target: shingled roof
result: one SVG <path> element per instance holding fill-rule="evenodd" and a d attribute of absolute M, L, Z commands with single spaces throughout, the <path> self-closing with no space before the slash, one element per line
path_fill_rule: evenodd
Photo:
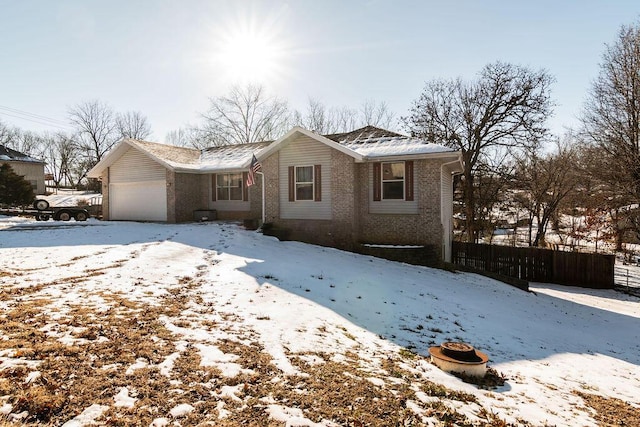
<path fill-rule="evenodd" d="M 407 138 L 409 137 L 394 132 L 372 126 L 366 126 L 349 132 L 325 135 L 325 137 L 339 143 L 357 141 L 361 141 L 361 142 L 372 139 L 402 137 Z"/>
<path fill-rule="evenodd" d="M 272 141 L 262 142 L 241 144 L 229 145 L 207 148 L 202 151 L 200 157 L 200 166 L 204 169 L 235 169 L 244 168 L 248 166 L 253 155 L 257 153 L 262 149 L 268 146 Z"/>
<path fill-rule="evenodd" d="M 441 145 L 432 143 L 422 139 L 408 136 L 371 126 L 368 126 L 346 133 L 326 135 L 326 138 L 336 142 L 343 146 L 352 150 L 366 158 L 388 157 L 393 156 L 416 155 L 434 154 L 454 152 L 454 149 Z"/>
<path fill-rule="evenodd" d="M 200 150 L 192 148 L 181 147 L 133 139 L 127 139 L 130 144 L 138 147 L 152 156 L 175 168 L 178 167 L 197 167 L 199 164 Z"/>
<path fill-rule="evenodd" d="M 0 161 L 14 161 L 36 163 L 45 163 L 40 160 L 31 157 L 25 154 L 9 148 L 4 145 L 0 145 Z"/>

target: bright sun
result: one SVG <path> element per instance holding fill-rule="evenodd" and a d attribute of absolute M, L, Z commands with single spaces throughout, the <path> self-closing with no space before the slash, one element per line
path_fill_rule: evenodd
<path fill-rule="evenodd" d="M 216 59 L 217 67 L 220 67 L 219 71 L 226 75 L 232 82 L 244 84 L 251 83 L 268 84 L 281 77 L 284 67 L 283 63 L 286 58 L 285 47 L 282 41 L 274 30 L 253 24 L 237 25 L 218 35 L 218 45 Z"/>

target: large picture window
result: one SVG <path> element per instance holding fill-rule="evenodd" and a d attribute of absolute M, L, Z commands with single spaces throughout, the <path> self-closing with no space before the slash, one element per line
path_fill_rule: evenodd
<path fill-rule="evenodd" d="M 314 200 L 314 193 L 313 189 L 314 181 L 314 170 L 313 166 L 302 166 L 295 168 L 295 188 L 296 200 Z"/>
<path fill-rule="evenodd" d="M 400 200 L 404 199 L 405 166 L 404 162 L 397 162 L 393 163 L 382 163 L 382 199 L 388 199 Z"/>
<path fill-rule="evenodd" d="M 234 200 L 243 201 L 243 173 L 234 173 L 232 174 L 217 174 L 216 179 L 216 192 L 217 200 L 223 201 L 224 200 Z"/>

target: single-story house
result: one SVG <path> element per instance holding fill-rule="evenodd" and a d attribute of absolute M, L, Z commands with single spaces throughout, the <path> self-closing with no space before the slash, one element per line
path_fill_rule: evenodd
<path fill-rule="evenodd" d="M 45 183 L 44 162 L 31 157 L 25 154 L 9 148 L 4 145 L 0 145 L 0 164 L 9 164 L 16 174 L 21 176 L 30 183 L 36 195 L 45 194 L 46 190 Z"/>
<path fill-rule="evenodd" d="M 112 220 L 138 220 L 180 222 L 194 220 L 194 211 L 216 211 L 218 219 L 259 220 L 293 239 L 351 250 L 360 245 L 412 245 L 434 247 L 440 259 L 449 260 L 452 236 L 453 176 L 462 171 L 461 153 L 447 147 L 370 126 L 350 132 L 323 136 L 297 126 L 276 141 L 216 147 L 201 150 L 128 139 L 121 141 L 87 175 L 102 180 L 104 218 Z M 262 166 L 255 185 L 246 186 L 253 155 Z"/>

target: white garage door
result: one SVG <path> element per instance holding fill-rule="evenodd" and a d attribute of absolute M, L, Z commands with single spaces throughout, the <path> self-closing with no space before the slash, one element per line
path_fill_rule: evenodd
<path fill-rule="evenodd" d="M 127 183 L 118 183 L 110 184 L 109 189 L 109 207 L 110 219 L 115 220 L 167 221 L 167 192 L 165 179 L 158 181 L 150 181 Z"/>

